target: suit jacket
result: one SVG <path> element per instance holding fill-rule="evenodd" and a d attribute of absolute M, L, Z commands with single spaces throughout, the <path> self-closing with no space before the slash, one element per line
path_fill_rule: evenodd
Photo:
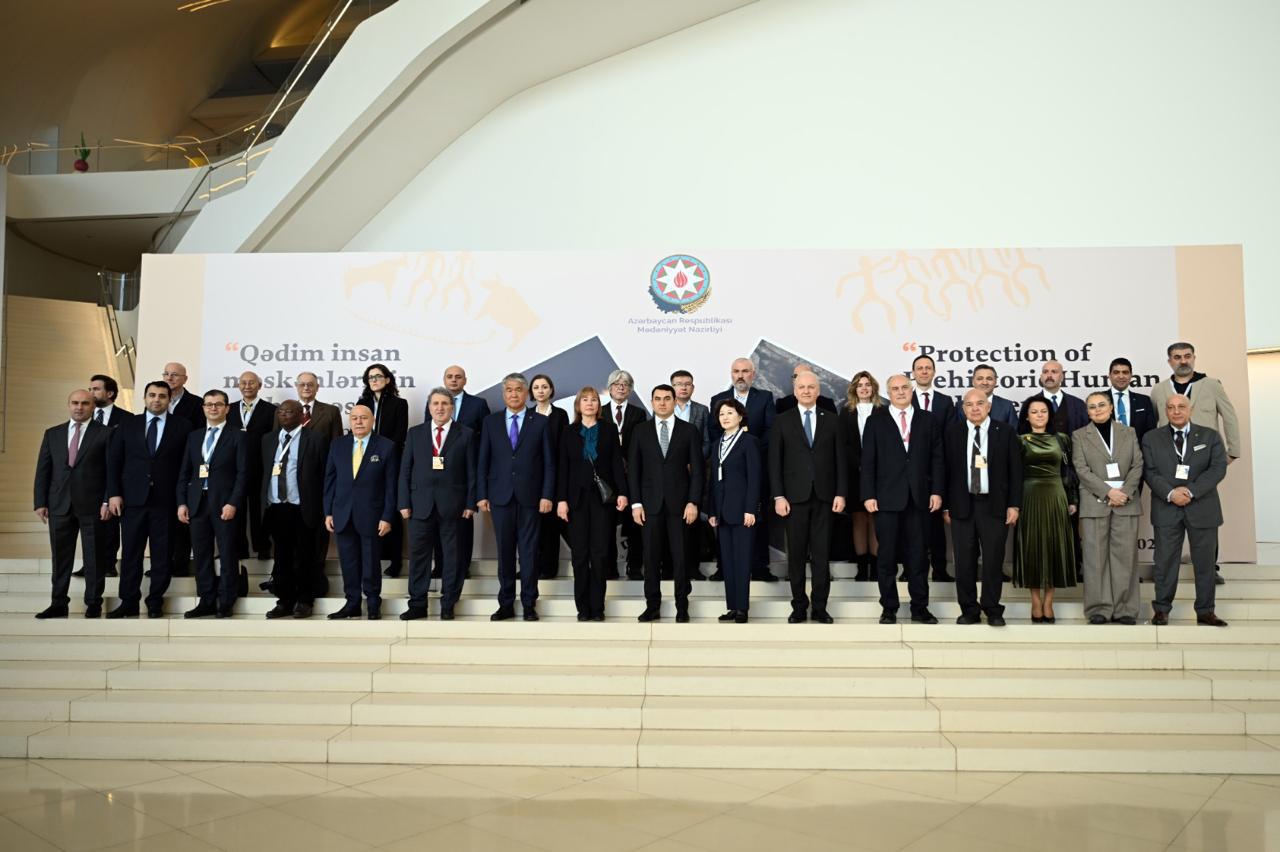
<path fill-rule="evenodd" d="M 1171 428 L 1162 426 L 1147 434 L 1142 443 L 1144 477 L 1151 490 L 1151 521 L 1153 526 L 1174 526 L 1182 519 L 1187 526 L 1203 528 L 1220 526 L 1223 522 L 1220 500 L 1216 488 L 1226 475 L 1227 455 L 1223 442 L 1215 430 L 1192 422 L 1186 442 L 1185 461 L 1179 458 L 1175 450 Z M 1180 508 L 1167 500 L 1169 492 L 1178 486 L 1186 486 L 1193 495 L 1192 503 Z M 1185 462 L 1189 467 L 1189 477 L 1185 480 L 1175 479 L 1176 465 Z"/>
<path fill-rule="evenodd" d="M 334 529 L 341 532 L 350 523 L 361 536 L 376 536 L 379 521 L 390 522 L 396 512 L 398 475 L 398 450 L 391 440 L 370 432 L 360 467 L 354 479 L 352 475 L 352 459 L 355 439 L 351 434 L 345 435 L 331 443 L 326 466 L 324 492 L 324 514 L 333 517 Z"/>
<path fill-rule="evenodd" d="M 1126 412 L 1128 419 L 1128 426 L 1134 430 L 1139 444 L 1147 432 L 1157 427 L 1159 422 L 1151 397 L 1135 392 L 1131 387 L 1127 392 L 1129 402 L 1126 407 Z M 1111 395 L 1113 406 L 1113 419 L 1118 419 L 1118 413 L 1115 409 L 1116 390 L 1109 387 L 1108 391 Z"/>
<path fill-rule="evenodd" d="M 660 511 L 664 506 L 675 513 L 680 513 L 688 503 L 700 504 L 703 492 L 703 459 L 700 440 L 691 426 L 673 415 L 667 455 L 663 457 L 658 438 L 658 427 L 652 422 L 646 423 L 634 436 L 631 444 L 628 468 L 628 492 L 634 504 L 640 504 L 651 514 Z"/>
<path fill-rule="evenodd" d="M 125 507 L 145 507 L 157 509 L 176 509 L 177 482 L 188 437 L 192 430 L 189 421 L 179 416 L 169 415 L 165 417 L 165 426 L 154 456 L 148 450 L 146 436 L 149 415 L 144 413 L 125 421 L 115 431 L 108 452 L 108 477 L 107 488 L 109 496 L 123 498 Z"/>
<path fill-rule="evenodd" d="M 135 416 L 133 413 L 117 405 L 113 405 L 111 413 L 109 417 L 104 417 L 102 425 L 108 426 L 114 429 L 127 420 Z M 97 412 L 95 409 L 95 417 Z"/>
<path fill-rule="evenodd" d="M 1024 400 L 1019 410 L 1018 419 L 1018 434 L 1028 434 L 1031 430 L 1027 417 L 1028 404 L 1035 400 L 1044 400 L 1049 404 L 1055 430 L 1060 434 L 1069 435 L 1090 423 L 1085 404 L 1080 398 L 1060 390 L 1060 404 L 1055 412 L 1052 407 L 1052 403 L 1047 399 L 1047 395 L 1042 391 Z"/>
<path fill-rule="evenodd" d="M 988 418 L 987 448 L 988 508 L 992 516 L 1004 518 L 1007 508 L 1022 508 L 1023 474 L 1022 452 L 1014 429 L 1007 424 Z M 944 439 L 944 456 L 946 468 L 946 492 L 944 496 L 944 506 L 955 518 L 966 519 L 972 516 L 975 503 L 969 490 L 972 446 L 969 431 L 970 425 L 967 419 L 962 422 L 951 423 L 946 427 Z"/>
<path fill-rule="evenodd" d="M 477 485 L 478 439 L 473 431 L 455 422 L 449 427 L 440 455 L 444 468 L 438 471 L 434 466 L 434 424 L 430 420 L 409 430 L 399 471 L 398 508 L 412 510 L 412 518 L 426 519 L 436 510 L 441 517 L 460 518 L 463 511 L 475 509 Z"/>
<path fill-rule="evenodd" d="M 299 430 L 289 449 L 290 456 L 297 459 L 297 470 L 299 506 L 304 524 L 317 528 L 323 520 L 323 505 L 326 465 L 328 454 L 328 441 L 313 431 L 304 428 Z M 280 430 L 276 430 L 261 437 L 259 444 L 259 455 L 262 474 L 260 483 L 261 505 L 265 508 L 271 505 L 269 497 L 274 481 L 272 471 L 280 438 Z"/>
<path fill-rule="evenodd" d="M 317 401 L 312 402 L 311 422 L 305 427 L 322 436 L 328 441 L 341 437 L 343 433 L 342 416 L 338 406 Z M 275 430 L 279 429 L 280 425 L 277 419 L 273 426 Z"/>
<path fill-rule="evenodd" d="M 277 406 L 259 397 L 254 404 L 247 424 L 242 421 L 241 404 L 243 400 L 234 401 L 230 405 L 226 422 L 235 429 L 249 433 L 255 446 L 260 440 L 261 436 L 272 432 L 275 427 L 275 417 Z"/>
<path fill-rule="evenodd" d="M 777 416 L 781 415 L 797 407 L 798 403 L 795 394 L 788 394 L 777 399 L 775 406 Z M 817 399 L 816 403 L 816 407 L 821 410 L 834 414 L 838 413 L 836 404 L 831 398 L 820 394 Z"/>
<path fill-rule="evenodd" d="M 408 402 L 401 397 L 385 395 L 375 409 L 374 399 L 371 393 L 366 391 L 358 400 L 357 404 L 365 405 L 376 412 L 373 433 L 389 438 L 399 449 L 405 445 L 408 429 Z M 431 420 L 428 414 L 427 421 Z"/>
<path fill-rule="evenodd" d="M 601 417 L 598 421 L 597 456 L 594 466 L 583 457 L 584 442 L 577 425 L 569 424 L 561 437 L 558 458 L 555 493 L 557 502 L 567 502 L 571 511 L 580 508 L 587 501 L 601 501 L 594 482 L 593 471 L 614 490 L 615 495 L 627 496 L 627 484 L 623 456 L 616 429 L 612 421 Z"/>
<path fill-rule="evenodd" d="M 862 446 L 861 437 L 858 427 L 857 413 L 843 406 L 840 411 L 837 422 L 840 428 L 841 437 L 845 446 L 846 479 L 848 488 L 847 498 L 853 509 L 858 509 L 863 501 L 861 497 L 861 460 Z"/>
<path fill-rule="evenodd" d="M 909 450 L 904 448 L 898 423 L 892 415 L 892 405 L 878 408 L 867 420 L 862 439 L 861 496 L 863 500 L 876 499 L 880 510 L 901 511 L 907 507 L 909 498 L 918 508 L 926 508 L 931 495 L 943 495 L 945 483 L 945 466 L 942 443 L 942 429 L 930 413 L 915 410 L 912 418 Z"/>
<path fill-rule="evenodd" d="M 1112 513 L 1127 516 L 1141 515 L 1139 488 L 1143 473 L 1143 458 L 1136 430 L 1114 420 L 1111 424 L 1112 449 L 1110 453 L 1098 430 L 1093 424 L 1083 427 L 1072 434 L 1073 463 L 1080 486 L 1079 516 L 1083 518 L 1103 518 Z M 1105 480 L 1118 478 L 1124 481 L 1121 488 L 1129 498 L 1129 502 L 1120 507 L 1109 507 L 1105 497 L 1111 489 Z M 1121 476 L 1107 477 L 1107 464 L 1118 463 Z"/>
<path fill-rule="evenodd" d="M 702 443 L 702 449 L 704 460 L 710 457 L 710 440 L 708 430 L 708 422 L 710 418 L 709 407 L 690 399 L 688 417 L 688 423 L 694 428 Z"/>
<path fill-rule="evenodd" d="M 801 502 L 814 498 L 829 503 L 836 497 L 846 497 L 848 491 L 846 445 L 839 427 L 838 416 L 815 407 L 813 422 L 814 440 L 811 448 L 804 431 L 802 413 L 798 406 L 777 417 L 771 431 L 768 455 L 769 484 L 772 497 L 784 497 L 791 502 Z"/>
<path fill-rule="evenodd" d="M 563 409 L 553 406 L 548 414 L 544 415 L 547 419 L 548 432 L 551 449 L 553 464 L 558 462 L 558 451 L 562 434 L 570 425 L 569 416 Z"/>
<path fill-rule="evenodd" d="M 769 444 L 769 434 L 777 415 L 776 402 L 771 392 L 753 387 L 749 389 L 746 406 L 748 431 L 756 437 L 762 456 L 767 452 Z M 708 438 L 710 447 L 716 446 L 723 432 L 717 418 L 708 416 L 707 425 Z M 710 410 L 714 411 L 720 400 L 734 397 L 733 387 L 712 396 Z"/>
<path fill-rule="evenodd" d="M 488 404 L 485 399 L 463 392 L 460 397 L 455 403 L 454 422 L 471 430 L 478 435 L 483 421 L 491 412 Z M 428 410 L 425 415 L 425 420 L 429 422 L 431 418 Z"/>
<path fill-rule="evenodd" d="M 1196 373 L 1188 390 L 1191 403 L 1191 422 L 1219 432 L 1219 437 L 1225 440 L 1227 454 L 1236 459 L 1243 453 L 1238 417 L 1220 380 Z M 1174 392 L 1171 380 L 1160 383 L 1152 388 L 1151 401 L 1160 426 L 1167 425 L 1166 404 L 1168 399 Z"/>
<path fill-rule="evenodd" d="M 1012 402 L 1000 396 L 993 394 L 990 399 L 991 407 L 989 414 L 990 419 L 1006 423 L 1018 429 L 1018 414 Z M 954 409 L 955 413 L 954 418 L 958 421 L 965 421 L 961 405 L 955 404 Z"/>
<path fill-rule="evenodd" d="M 172 414 L 186 419 L 191 425 L 193 430 L 203 428 L 206 422 L 202 405 L 202 397 L 193 394 L 188 390 L 184 388 L 183 393 L 177 404 L 173 409 Z"/>
<path fill-rule="evenodd" d="M 508 411 L 505 407 L 484 419 L 480 436 L 478 459 L 476 500 L 488 500 L 495 505 L 507 505 L 514 501 L 528 508 L 537 508 L 541 499 L 553 499 L 556 461 L 552 454 L 548 419 L 531 410 L 525 412 L 515 448 L 510 445 L 507 422 Z"/>
<path fill-rule="evenodd" d="M 178 505 L 186 505 L 192 516 L 207 502 L 210 513 L 219 514 L 223 505 L 242 507 L 249 481 L 250 437 L 226 422 L 222 426 L 209 461 L 208 490 L 204 489 L 199 473 L 200 466 L 204 464 L 203 447 L 207 433 L 207 426 L 189 433 L 181 463 L 175 495 Z"/>
<path fill-rule="evenodd" d="M 719 457 L 719 443 L 709 459 L 709 482 L 706 514 L 710 517 L 716 517 L 719 522 L 734 525 L 742 525 L 744 513 L 759 516 L 763 473 L 758 442 L 749 432 L 743 432 L 722 464 Z"/>
<path fill-rule="evenodd" d="M 81 429 L 80 440 L 75 467 L 68 466 L 68 439 L 70 423 L 64 422 L 46 430 L 39 450 L 34 483 L 34 508 L 47 508 L 51 514 L 64 515 L 69 513 L 78 515 L 97 514 L 107 498 L 107 454 L 113 433 L 110 428 L 90 420 Z"/>
<path fill-rule="evenodd" d="M 959 419 L 964 420 L 963 413 L 950 395 L 934 387 L 930 389 L 929 412 L 933 414 L 935 419 L 945 428 L 959 414 Z M 919 393 L 913 389 L 912 403 L 915 407 L 924 410 Z"/>
<path fill-rule="evenodd" d="M 603 395 L 600 399 L 609 401 L 603 407 L 601 416 L 610 420 L 619 434 L 620 443 L 623 453 L 624 463 L 629 456 L 632 435 L 635 429 L 649 419 L 648 412 L 643 408 L 632 403 L 628 402 L 624 408 L 623 421 L 619 429 L 614 419 L 614 403 L 607 395 Z"/>

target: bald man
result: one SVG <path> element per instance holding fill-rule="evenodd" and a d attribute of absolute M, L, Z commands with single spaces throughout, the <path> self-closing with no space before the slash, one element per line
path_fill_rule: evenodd
<path fill-rule="evenodd" d="M 1049 405 L 1056 429 L 1061 434 L 1070 435 L 1090 422 L 1084 400 L 1063 390 L 1064 374 L 1064 366 L 1057 360 L 1048 360 L 1042 366 L 1039 382 L 1042 390 L 1023 402 L 1019 412 L 1018 433 L 1025 434 L 1031 431 L 1026 414 L 1028 402 L 1035 399 L 1044 399 Z"/>
<path fill-rule="evenodd" d="M 795 408 L 797 403 L 795 392 L 777 399 L 776 405 L 776 414 L 781 415 Z M 835 403 L 830 397 L 819 394 L 816 401 L 817 408 L 832 414 L 838 413 Z M 810 364 L 802 362 L 794 366 L 791 376 L 793 383 L 801 373 L 816 373 Z"/>
<path fill-rule="evenodd" d="M 258 450 L 265 435 L 273 432 L 277 407 L 258 395 L 262 385 L 261 379 L 255 372 L 247 371 L 240 375 L 238 383 L 241 399 L 231 404 L 227 418 L 230 428 L 242 432 L 251 449 L 247 482 L 257 484 L 261 477 L 261 458 Z M 271 542 L 263 521 L 263 506 L 260 488 L 248 487 L 246 494 L 245 510 L 237 516 L 236 539 L 239 559 L 247 559 L 252 552 L 261 560 L 269 560 L 271 556 Z"/>
<path fill-rule="evenodd" d="M 102 567 L 109 558 L 103 551 L 106 539 L 105 522 L 109 516 L 107 508 L 107 451 L 113 430 L 93 421 L 94 403 L 88 390 L 75 390 L 66 400 L 70 420 L 51 427 L 45 432 L 38 455 L 34 486 L 34 510 L 38 518 L 48 525 L 53 566 L 51 605 L 35 617 L 42 619 L 68 617 L 69 585 L 74 562 L 77 537 L 81 541 L 84 556 L 86 618 L 101 616 L 104 578 Z"/>

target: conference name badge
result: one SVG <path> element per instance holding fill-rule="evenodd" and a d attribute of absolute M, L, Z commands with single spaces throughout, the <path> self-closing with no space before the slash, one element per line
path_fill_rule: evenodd
<path fill-rule="evenodd" d="M 272 476 L 279 476 L 283 473 L 281 463 L 277 462 L 273 465 L 272 472 Z"/>
<path fill-rule="evenodd" d="M 989 466 L 983 454 L 976 454 L 974 458 L 974 468 L 981 470 L 985 469 Z"/>
<path fill-rule="evenodd" d="M 1121 475 L 1118 463 L 1113 462 L 1106 464 L 1106 477 L 1109 479 L 1118 479 Z"/>
<path fill-rule="evenodd" d="M 1197 452 L 1205 449 L 1208 445 L 1202 444 L 1193 447 L 1193 452 Z"/>
<path fill-rule="evenodd" d="M 433 456 L 432 461 L 432 469 L 436 471 L 443 471 L 445 467 L 443 458 L 439 456 Z"/>
<path fill-rule="evenodd" d="M 1189 479 L 1189 465 L 1185 464 L 1177 464 L 1175 471 L 1175 478 L 1181 480 L 1185 480 Z"/>
<path fill-rule="evenodd" d="M 198 475 L 200 479 L 205 479 L 209 477 L 209 468 L 208 464 L 201 464 L 199 467 Z"/>

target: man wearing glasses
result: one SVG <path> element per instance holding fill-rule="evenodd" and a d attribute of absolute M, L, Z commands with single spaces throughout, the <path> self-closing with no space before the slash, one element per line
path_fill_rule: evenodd
<path fill-rule="evenodd" d="M 627 370 L 615 369 L 609 375 L 607 381 L 608 399 L 601 416 L 607 416 L 612 420 L 619 435 L 624 459 L 628 458 L 633 433 L 636 427 L 648 420 L 648 414 L 644 408 L 629 401 L 634 385 L 633 377 Z M 622 527 L 622 534 L 627 543 L 626 568 L 627 579 L 643 580 L 644 550 L 642 530 L 634 521 L 629 509 L 618 513 L 618 522 Z M 606 579 L 617 579 L 616 567 L 618 559 L 616 538 L 610 535 L 606 566 Z"/>
<path fill-rule="evenodd" d="M 238 594 L 239 582 L 236 515 L 243 502 L 248 478 L 249 441 L 242 430 L 228 427 L 227 418 L 229 404 L 226 392 L 211 389 L 204 395 L 202 407 L 206 418 L 206 425 L 188 436 L 177 483 L 177 518 L 180 523 L 189 527 L 195 555 L 198 602 L 196 607 L 186 612 L 184 618 L 198 618 L 216 614 L 219 619 L 229 617 Z M 215 542 L 219 557 L 220 577 L 214 571 Z"/>

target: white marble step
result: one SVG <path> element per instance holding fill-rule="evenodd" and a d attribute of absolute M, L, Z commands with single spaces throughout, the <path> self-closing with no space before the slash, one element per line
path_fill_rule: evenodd
<path fill-rule="evenodd" d="M 1111 733 L 1134 734 L 1246 734 L 1247 702 L 1236 706 L 1222 701 L 1188 700 L 1108 699 L 1077 700 L 1065 699 L 954 698 L 931 698 L 930 703 L 940 713 L 939 726 L 944 733 L 961 732 L 1068 734 Z"/>
<path fill-rule="evenodd" d="M 633 730 L 567 729 L 423 728 L 356 726 L 342 732 L 329 741 L 329 761 L 335 763 L 384 763 L 569 766 L 636 766 L 636 743 L 640 733 Z"/>
<path fill-rule="evenodd" d="M 0 688 L 0 721 L 70 721 L 70 706 L 75 700 L 104 693 L 91 690 L 63 689 L 34 689 Z"/>
<path fill-rule="evenodd" d="M 640 695 L 490 695 L 438 693 L 373 693 L 359 699 L 352 707 L 352 725 L 362 726 L 517 728 L 627 729 L 638 730 L 642 723 L 642 707 L 652 700 Z"/>
<path fill-rule="evenodd" d="M 469 666 L 412 664 L 392 664 L 373 672 L 373 692 L 546 695 L 645 695 L 646 673 L 643 667 L 595 667 L 503 665 Z"/>
<path fill-rule="evenodd" d="M 946 735 L 956 750 L 956 770 L 966 771 L 1171 773 L 1228 774 L 1275 774 L 1280 772 L 1280 738 L 1248 735 L 1086 734 L 1065 733 L 1048 736 L 1037 733 L 1006 733 L 954 733 Z"/>
<path fill-rule="evenodd" d="M 367 693 L 372 690 L 373 673 L 382 664 L 350 663 L 275 663 L 269 662 L 235 663 L 143 662 L 123 665 L 106 673 L 106 688 L 116 690 L 264 691 L 271 692 L 314 691 Z"/>
<path fill-rule="evenodd" d="M 1177 700 L 1214 698 L 1215 682 L 1198 673 L 1174 671 L 1091 671 L 951 669 L 918 670 L 929 698 L 1052 699 L 1088 699 Z"/>
<path fill-rule="evenodd" d="M 69 701 L 66 721 L 79 722 L 176 724 L 337 725 L 352 724 L 352 705 L 366 696 L 356 692 L 158 690 L 113 689 L 105 691 L 79 695 Z M 0 690 L 0 708 L 8 702 L 7 691 Z"/>
<path fill-rule="evenodd" d="M 24 753 L 5 756 L 36 758 L 277 762 L 326 762 L 329 758 L 329 742 L 349 729 L 345 726 L 313 724 L 245 725 L 186 723 L 165 724 L 106 722 L 70 722 L 47 727 L 26 737 Z"/>

